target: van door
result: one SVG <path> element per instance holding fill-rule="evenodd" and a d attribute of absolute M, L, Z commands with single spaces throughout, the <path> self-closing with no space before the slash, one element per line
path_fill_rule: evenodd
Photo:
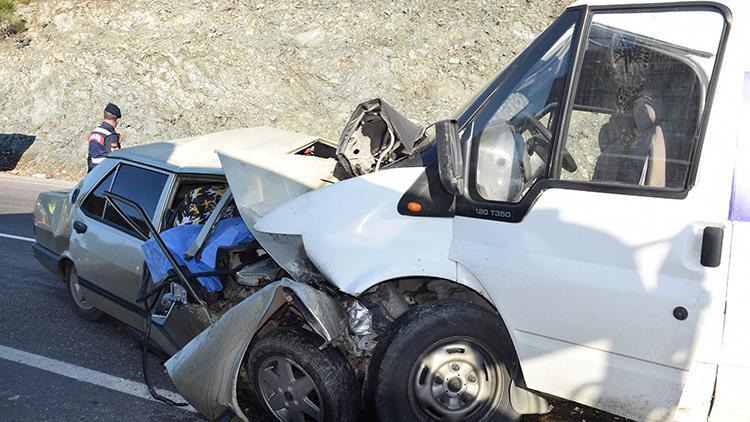
<path fill-rule="evenodd" d="M 650 7 L 609 10 L 601 8 L 582 9 L 580 18 L 546 32 L 499 77 L 506 80 L 463 126 L 467 155 L 467 194 L 457 200 L 451 256 L 468 276 L 475 276 L 491 296 L 513 337 L 527 387 L 639 420 L 665 420 L 674 414 L 701 335 L 715 345 L 720 342 L 731 230 L 727 221 L 732 175 L 731 165 L 717 165 L 724 151 L 732 151 L 734 139 L 708 138 L 701 149 L 710 100 L 712 75 L 716 74 L 726 23 L 722 10 L 708 7 L 679 6 L 667 9 Z M 678 29 L 701 27 L 694 34 Z M 706 164 L 698 169 L 698 156 Z"/>
<path fill-rule="evenodd" d="M 105 200 L 104 192 L 110 191 L 135 201 L 142 206 L 152 219 L 161 217 L 160 204 L 170 177 L 167 173 L 131 164 L 121 163 L 102 180 L 83 201 L 72 217 L 78 222 L 79 229 L 73 231 L 71 237 L 71 253 L 77 269 L 80 282 L 87 300 L 95 307 L 139 329 L 143 328 L 140 306 L 136 301 L 142 279 L 143 259 L 140 246 L 144 240 Z M 138 223 L 142 232 L 149 233 L 135 210 L 123 205 L 123 209 Z"/>

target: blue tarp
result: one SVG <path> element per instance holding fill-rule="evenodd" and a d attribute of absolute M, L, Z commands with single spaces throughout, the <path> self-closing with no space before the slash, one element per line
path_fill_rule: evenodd
<path fill-rule="evenodd" d="M 192 259 L 186 262 L 184 255 L 203 227 L 199 224 L 178 226 L 159 233 L 174 257 L 180 265 L 185 265 L 193 273 L 205 272 L 215 270 L 216 256 L 219 247 L 236 245 L 250 242 L 254 239 L 241 217 L 231 217 L 218 222 L 213 232 L 206 243 L 201 253 L 200 260 Z M 141 244 L 141 250 L 152 277 L 152 282 L 156 283 L 162 279 L 172 267 L 168 260 L 154 239 L 152 238 Z M 218 277 L 199 277 L 197 281 L 210 292 L 220 291 L 222 286 Z"/>

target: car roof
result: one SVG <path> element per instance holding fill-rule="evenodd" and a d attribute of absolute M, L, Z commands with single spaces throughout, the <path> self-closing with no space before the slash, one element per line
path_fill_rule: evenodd
<path fill-rule="evenodd" d="M 328 142 L 314 136 L 286 131 L 268 126 L 236 129 L 170 141 L 164 141 L 128 147 L 112 152 L 109 157 L 128 160 L 179 173 L 198 173 L 223 174 L 219 158 L 215 153 L 216 149 L 231 150 L 235 151 L 239 154 L 250 154 L 254 151 L 260 151 L 270 153 L 292 153 L 304 148 L 317 141 Z"/>

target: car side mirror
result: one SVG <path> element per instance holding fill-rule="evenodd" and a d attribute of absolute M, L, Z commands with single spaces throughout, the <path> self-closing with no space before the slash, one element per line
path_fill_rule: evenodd
<path fill-rule="evenodd" d="M 447 191 L 453 195 L 458 196 L 463 195 L 464 184 L 463 173 L 463 159 L 459 136 L 459 128 L 456 120 L 444 120 L 435 123 L 439 173 L 442 184 Z"/>

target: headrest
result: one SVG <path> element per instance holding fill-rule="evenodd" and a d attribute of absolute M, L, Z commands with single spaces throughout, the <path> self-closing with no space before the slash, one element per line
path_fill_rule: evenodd
<path fill-rule="evenodd" d="M 635 101 L 633 108 L 633 117 L 636 127 L 641 130 L 647 129 L 656 123 L 656 111 L 649 98 L 643 97 Z"/>

